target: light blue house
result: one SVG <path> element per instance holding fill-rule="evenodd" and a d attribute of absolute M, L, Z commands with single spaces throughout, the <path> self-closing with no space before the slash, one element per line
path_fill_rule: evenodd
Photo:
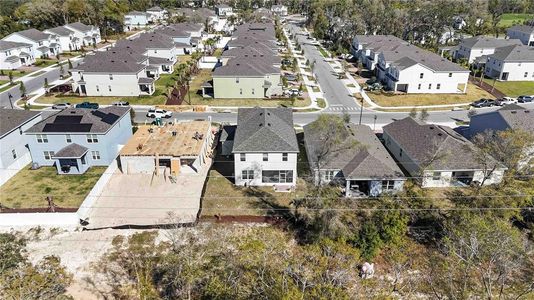
<path fill-rule="evenodd" d="M 34 125 L 41 120 L 41 112 L 15 109 L 8 109 L 0 108 L 0 186 L 3 184 L 19 171 L 30 163 L 31 159 L 30 155 L 23 132 Z"/>
<path fill-rule="evenodd" d="M 83 174 L 92 166 L 107 166 L 117 157 L 120 150 L 132 135 L 132 129 L 129 107 L 121 107 L 111 106 L 95 110 L 76 108 L 69 108 L 47 118 L 25 131 L 26 138 L 33 162 L 41 166 L 55 166 L 59 174 Z"/>

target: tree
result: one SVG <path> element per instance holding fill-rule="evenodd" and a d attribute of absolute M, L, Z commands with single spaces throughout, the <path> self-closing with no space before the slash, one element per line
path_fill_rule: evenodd
<path fill-rule="evenodd" d="M 429 114 L 427 110 L 428 109 L 423 108 L 420 113 L 419 118 L 421 121 L 426 122 L 429 116 Z"/>
<path fill-rule="evenodd" d="M 13 77 L 14 79 L 13 72 L 11 71 L 9 71 L 8 75 L 11 86 L 13 83 Z"/>
<path fill-rule="evenodd" d="M 410 111 L 409 116 L 415 119 L 417 116 L 417 110 L 414 106 Z"/>
<path fill-rule="evenodd" d="M 48 79 L 46 78 L 44 78 L 44 84 L 43 86 L 45 90 L 45 94 L 48 94 L 49 93 L 49 89 L 50 85 L 49 86 Z"/>
<path fill-rule="evenodd" d="M 26 88 L 23 82 L 24 81 L 20 81 L 19 89 L 21 96 L 21 97 L 25 98 L 26 96 Z"/>
<path fill-rule="evenodd" d="M 68 61 L 68 68 L 69 70 L 73 68 L 73 65 L 70 59 L 66 60 Z"/>

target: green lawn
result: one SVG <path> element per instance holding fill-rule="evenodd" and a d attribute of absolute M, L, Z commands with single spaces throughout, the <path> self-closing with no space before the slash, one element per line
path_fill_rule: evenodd
<path fill-rule="evenodd" d="M 28 165 L 8 181 L 0 187 L 0 203 L 5 206 L 12 208 L 22 208 L 47 207 L 46 196 L 52 196 L 55 204 L 61 207 L 78 207 L 83 201 L 94 185 L 106 169 L 105 167 L 92 167 L 84 175 L 58 175 L 55 167 L 45 167 L 35 170 L 30 170 Z"/>
<path fill-rule="evenodd" d="M 15 79 L 16 78 L 27 75 L 29 72 L 22 70 L 0 70 L 0 75 L 7 76 L 9 76 L 10 71 Z"/>
<path fill-rule="evenodd" d="M 1 85 L 5 84 L 9 82 L 9 80 L 0 80 L 0 85 Z"/>
<path fill-rule="evenodd" d="M 414 106 L 437 105 L 468 103 L 483 98 L 494 98 L 491 94 L 470 83 L 468 85 L 466 94 L 413 94 L 393 95 L 381 93 L 367 92 L 368 96 L 376 103 L 381 106 L 389 106 L 393 107 L 400 106 Z"/>
<path fill-rule="evenodd" d="M 495 88 L 500 91 L 506 95 L 510 97 L 517 97 L 523 95 L 534 95 L 534 81 L 495 81 Z M 495 80 L 486 78 L 485 77 L 484 81 L 493 86 Z"/>
<path fill-rule="evenodd" d="M 320 52 L 323 57 L 328 58 L 330 57 L 326 51 L 320 46 L 316 46 L 316 47 Z"/>
<path fill-rule="evenodd" d="M 509 27 L 514 25 L 515 24 L 521 24 L 525 21 L 529 20 L 534 19 L 534 14 L 517 14 L 510 13 L 506 14 L 503 14 L 500 21 L 498 25 L 502 27 Z"/>
<path fill-rule="evenodd" d="M 35 63 L 34 65 L 38 67 L 42 67 L 42 68 L 50 66 L 58 63 L 58 61 L 54 59 L 44 59 L 38 58 Z"/>
<path fill-rule="evenodd" d="M 119 101 L 127 101 L 133 105 L 160 105 L 164 104 L 166 99 L 164 95 L 155 96 L 155 94 L 151 96 L 127 97 L 96 97 L 69 95 L 60 95 L 52 94 L 47 96 L 43 96 L 37 99 L 36 98 L 36 103 L 50 104 L 63 103 L 67 102 L 73 104 L 84 102 L 92 102 L 97 103 L 103 105 L 108 105 L 114 102 Z"/>
<path fill-rule="evenodd" d="M 17 85 L 15 82 L 14 84 L 5 86 L 5 87 L 0 88 L 0 92 L 6 91 L 7 90 Z"/>
<path fill-rule="evenodd" d="M 326 103 L 324 99 L 322 98 L 317 98 L 317 104 L 320 108 L 324 108 L 326 107 Z"/>

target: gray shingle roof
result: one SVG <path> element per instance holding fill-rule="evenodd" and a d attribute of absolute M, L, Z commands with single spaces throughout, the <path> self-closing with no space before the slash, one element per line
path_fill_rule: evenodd
<path fill-rule="evenodd" d="M 63 26 L 60 26 L 52 28 L 45 30 L 51 32 L 59 36 L 68 36 L 74 33 L 74 32 L 70 30 Z"/>
<path fill-rule="evenodd" d="M 386 133 L 400 146 L 404 153 L 410 157 L 420 168 L 435 170 L 479 170 L 484 168 L 483 164 L 477 159 L 475 146 L 465 138 L 448 127 L 444 126 L 423 123 L 408 116 L 407 118 L 393 122 L 383 127 L 384 133 Z M 493 160 L 492 162 L 502 167 L 504 167 Z"/>
<path fill-rule="evenodd" d="M 83 156 L 88 150 L 88 148 L 78 144 L 74 143 L 72 143 L 59 150 L 56 154 L 55 152 L 54 158 L 79 158 Z"/>
<path fill-rule="evenodd" d="M 25 133 L 105 133 L 117 123 L 125 115 L 131 111 L 129 107 L 108 106 L 110 107 L 100 108 L 96 110 L 76 108 L 68 108 L 51 116 L 29 128 Z"/>
<path fill-rule="evenodd" d="M 341 133 L 343 142 L 335 149 L 329 153 L 327 157 L 322 161 L 322 169 L 327 169 L 342 170 L 343 176 L 347 179 L 355 179 L 390 178 L 403 178 L 404 175 L 393 159 L 369 127 L 365 125 L 356 125 L 351 123 L 344 127 L 344 132 Z M 310 163 L 312 168 L 315 168 L 318 152 L 321 152 L 321 144 L 325 133 L 313 123 L 304 126 L 304 130 L 306 149 L 308 154 L 311 159 Z"/>
<path fill-rule="evenodd" d="M 484 113 L 477 114 L 472 117 L 473 122 L 477 118 L 492 120 L 496 117 L 501 120 L 511 129 L 519 129 L 534 134 L 534 111 L 515 104 L 511 104 L 505 106 L 497 111 L 493 111 Z M 499 122 L 492 122 L 492 124 L 488 124 L 488 130 L 494 125 L 498 125 Z"/>
<path fill-rule="evenodd" d="M 495 48 L 512 45 L 518 45 L 522 44 L 520 40 L 516 39 L 500 39 L 489 37 L 481 36 L 474 37 L 463 39 L 459 46 L 461 46 L 472 49 L 487 48 Z"/>
<path fill-rule="evenodd" d="M 400 45 L 391 50 L 382 52 L 385 59 L 393 65 L 402 70 L 416 64 L 420 64 L 436 72 L 468 72 L 470 71 L 436 54 L 412 45 Z"/>
<path fill-rule="evenodd" d="M 508 62 L 534 62 L 534 48 L 522 44 L 520 45 L 515 45 L 503 47 L 496 49 L 495 53 L 488 56 L 498 60 Z"/>
<path fill-rule="evenodd" d="M 534 26 L 522 25 L 516 25 L 511 27 L 507 30 L 516 31 L 517 31 L 529 34 L 533 34 L 534 32 Z"/>
<path fill-rule="evenodd" d="M 288 108 L 262 108 L 256 107 L 254 108 L 239 108 L 238 113 L 237 128 L 235 134 L 233 153 L 256 152 L 299 152 L 295 131 L 293 125 L 292 109 Z"/>
<path fill-rule="evenodd" d="M 108 51 L 99 51 L 92 55 L 87 55 L 84 59 L 82 63 L 74 69 L 86 72 L 96 72 L 136 73 L 146 67 L 146 65 L 142 64 L 148 58 L 134 51 L 127 51 L 124 49 L 113 50 L 113 49 Z"/>
<path fill-rule="evenodd" d="M 3 51 L 18 48 L 25 47 L 29 47 L 32 45 L 25 43 L 14 42 L 8 41 L 0 40 L 0 51 Z"/>
<path fill-rule="evenodd" d="M 260 58 L 254 57 L 240 57 L 229 60 L 227 64 L 216 69 L 214 71 L 212 75 L 215 77 L 234 76 L 264 76 L 270 74 L 276 74 L 280 72 L 279 68 L 275 67 L 268 61 Z"/>
<path fill-rule="evenodd" d="M 0 137 L 1 137 L 15 129 L 30 120 L 41 114 L 40 112 L 34 111 L 23 110 L 13 109 L 8 109 L 0 108 Z"/>
<path fill-rule="evenodd" d="M 50 34 L 46 34 L 36 29 L 32 28 L 30 29 L 29 29 L 17 32 L 16 33 L 29 39 L 33 41 L 40 41 L 49 39 Z"/>
<path fill-rule="evenodd" d="M 89 25 L 84 24 L 80 22 L 73 22 L 75 23 L 71 23 L 64 25 L 70 27 L 78 31 L 83 32 L 87 32 L 93 29 L 93 27 Z"/>

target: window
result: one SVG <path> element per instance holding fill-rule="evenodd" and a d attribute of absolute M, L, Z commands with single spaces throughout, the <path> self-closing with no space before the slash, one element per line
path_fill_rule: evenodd
<path fill-rule="evenodd" d="M 98 143 L 98 139 L 97 135 L 93 134 L 89 134 L 88 136 L 87 134 L 87 142 L 90 143 Z"/>
<path fill-rule="evenodd" d="M 244 94 L 243 93 L 242 89 L 241 87 L 239 91 L 240 95 Z"/>
<path fill-rule="evenodd" d="M 452 73 L 450 73 L 449 72 L 448 77 L 452 77 Z"/>
<path fill-rule="evenodd" d="M 42 134 L 38 134 L 37 137 L 37 142 L 40 143 L 48 143 L 48 140 L 47 135 Z"/>
<path fill-rule="evenodd" d="M 384 180 L 386 181 L 382 181 L 382 190 L 390 190 L 394 189 L 394 185 L 395 181 L 389 180 Z"/>
<path fill-rule="evenodd" d="M 64 137 L 66 137 L 66 142 L 68 143 L 72 143 L 71 135 L 69 134 L 68 134 Z"/>
<path fill-rule="evenodd" d="M 100 155 L 99 151 L 91 151 L 92 159 L 95 160 L 100 160 Z"/>
<path fill-rule="evenodd" d="M 268 153 L 263 153 L 263 161 L 268 161 Z"/>
<path fill-rule="evenodd" d="M 113 75 L 111 74 L 109 74 L 109 79 L 112 80 L 113 80 Z"/>
<path fill-rule="evenodd" d="M 424 73 L 420 73 L 420 79 L 423 79 L 424 75 Z"/>
<path fill-rule="evenodd" d="M 44 152 L 44 156 L 45 160 L 52 160 L 53 156 L 55 155 L 54 151 L 44 151 L 43 154 Z"/>
<path fill-rule="evenodd" d="M 528 76 L 528 72 L 525 72 L 524 74 L 524 78 L 527 78 Z"/>
<path fill-rule="evenodd" d="M 239 78 L 236 78 L 236 83 L 239 83 Z"/>
<path fill-rule="evenodd" d="M 274 170 L 270 171 L 262 171 L 262 182 L 265 183 L 292 183 L 293 181 L 293 171 L 289 170 Z"/>
<path fill-rule="evenodd" d="M 240 156 L 240 161 L 244 161 L 242 162 L 246 161 L 246 154 L 245 153 L 241 153 Z"/>
<path fill-rule="evenodd" d="M 17 158 L 17 154 L 15 149 L 12 149 L 11 153 L 12 151 L 12 155 L 13 159 L 16 159 Z"/>
<path fill-rule="evenodd" d="M 434 180 L 440 180 L 441 178 L 441 172 L 434 172 L 432 178 Z"/>
<path fill-rule="evenodd" d="M 81 156 L 81 161 L 82 165 L 85 165 L 86 163 L 86 158 L 85 154 L 82 158 Z"/>
<path fill-rule="evenodd" d="M 334 179 L 336 172 L 332 170 L 327 170 L 326 172 L 325 170 L 325 175 L 324 177 L 326 181 L 330 181 Z"/>
<path fill-rule="evenodd" d="M 418 84 L 418 90 L 422 89 L 421 88 L 421 84 Z"/>
<path fill-rule="evenodd" d="M 439 90 L 441 86 L 442 85 L 438 83 L 436 87 L 437 90 Z"/>
<path fill-rule="evenodd" d="M 242 179 L 245 180 L 253 180 L 254 178 L 254 170 L 243 170 L 242 173 Z"/>
<path fill-rule="evenodd" d="M 288 161 L 288 153 L 282 153 L 282 161 Z"/>

